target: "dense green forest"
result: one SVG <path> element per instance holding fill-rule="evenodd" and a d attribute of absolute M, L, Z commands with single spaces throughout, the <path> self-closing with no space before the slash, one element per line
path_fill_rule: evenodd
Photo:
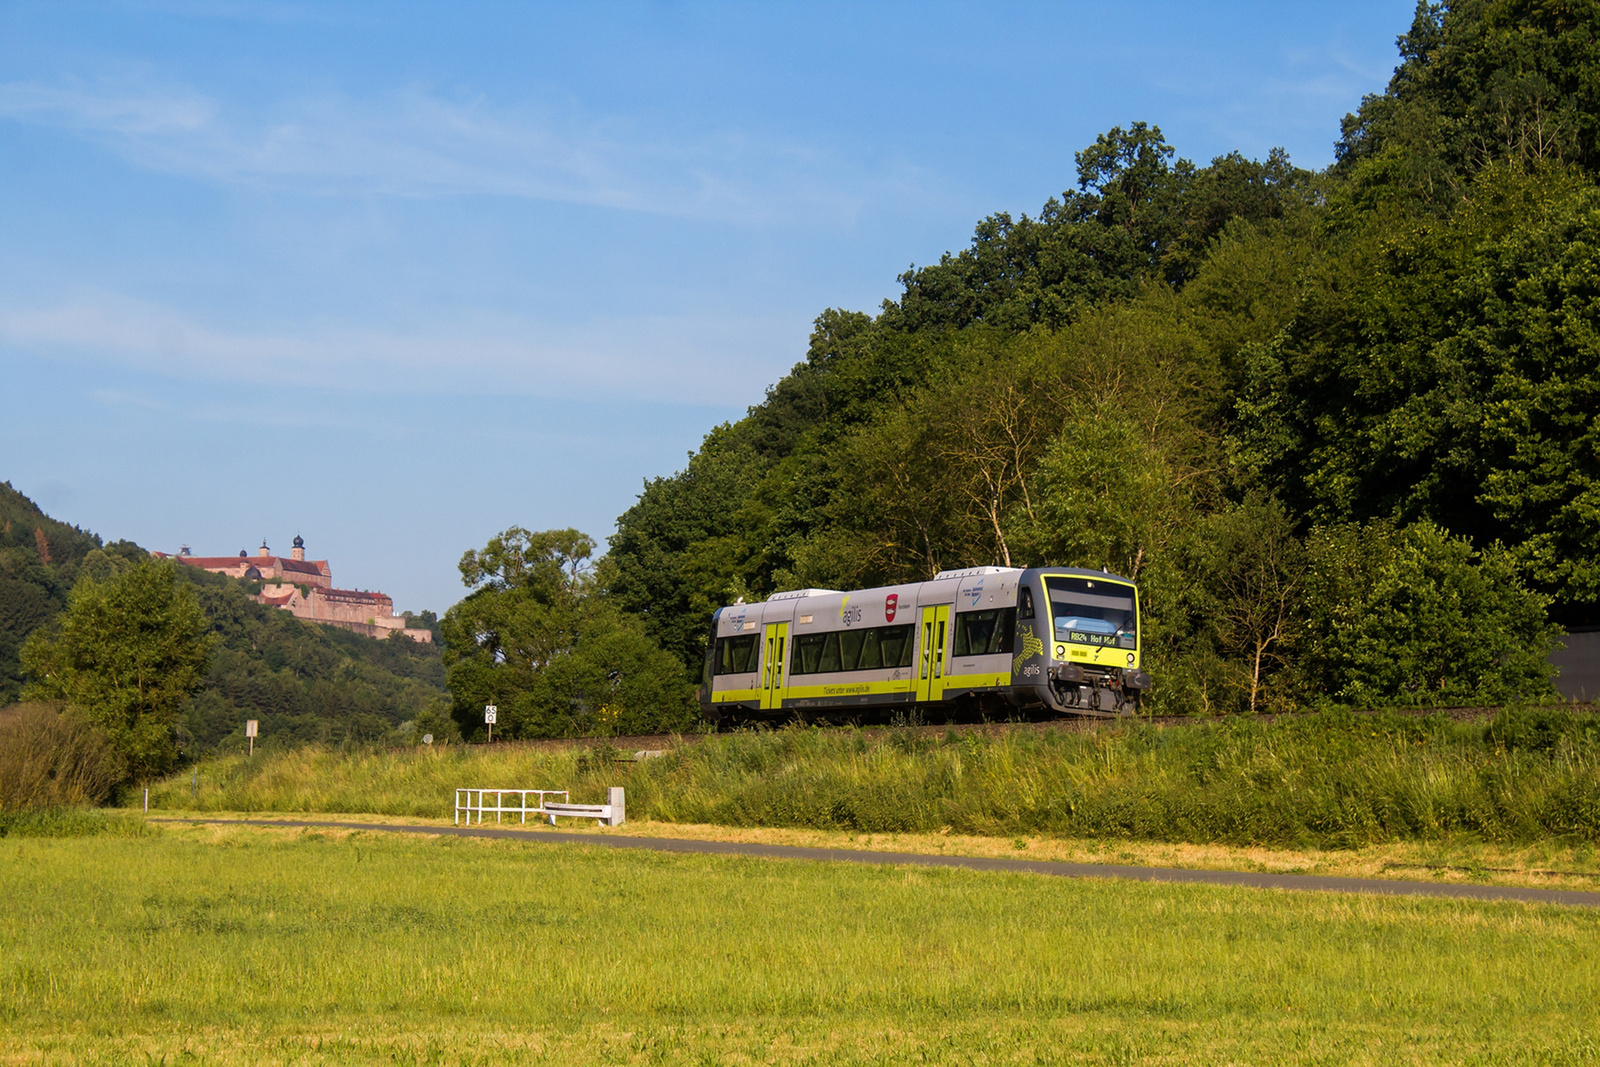
<path fill-rule="evenodd" d="M 901 292 L 874 315 L 830 308 L 818 315 L 807 354 L 742 420 L 714 428 L 680 473 L 652 481 L 621 519 L 604 567 L 606 593 L 695 674 L 714 607 L 792 587 L 848 588 L 926 578 L 943 567 L 1044 564 L 1108 567 L 1143 587 L 1158 709 L 1209 713 L 1326 699 L 1363 704 L 1492 702 L 1553 694 L 1545 658 L 1559 627 L 1600 621 L 1600 152 L 1600 3 L 1463 0 L 1419 5 L 1390 84 L 1343 121 L 1331 168 L 1307 172 L 1277 150 L 1262 162 L 1233 153 L 1196 166 L 1144 122 L 1109 130 L 1077 155 L 1076 183 L 1032 217 L 997 214 L 980 221 L 967 248 L 900 276 Z"/>
<path fill-rule="evenodd" d="M 197 690 L 183 704 L 172 739 L 181 750 L 194 755 L 242 746 L 245 720 L 258 719 L 262 744 L 374 742 L 409 740 L 420 720 L 432 732 L 450 732 L 442 662 L 438 647 L 404 640 L 381 641 L 339 629 L 307 623 L 251 599 L 257 585 L 183 566 L 176 571 L 203 615 L 208 651 Z M 22 648 L 30 634 L 59 626 L 73 587 L 86 577 L 110 587 L 149 555 L 130 541 L 104 545 L 99 537 L 52 519 L 8 483 L 0 483 L 0 707 L 23 693 Z M 422 626 L 437 626 L 430 612 L 416 617 Z"/>
<path fill-rule="evenodd" d="M 300 620 L 286 612 L 254 602 L 250 584 L 186 567 L 217 640 L 202 690 L 189 702 L 180 736 L 203 752 L 244 745 L 243 724 L 247 718 L 259 719 L 262 737 L 274 744 L 410 741 L 420 718 L 433 733 L 448 729 L 443 665 L 438 647 L 400 639 L 381 640 Z"/>
<path fill-rule="evenodd" d="M 1418 6 L 1391 83 L 1341 123 L 1333 166 L 1310 172 L 1276 150 L 1260 161 L 1233 152 L 1197 166 L 1146 122 L 1110 129 L 1077 154 L 1073 185 L 1032 215 L 983 218 L 966 248 L 899 276 L 899 294 L 874 313 L 824 309 L 804 358 L 740 420 L 713 428 L 679 473 L 648 482 L 600 559 L 580 532 L 509 529 L 460 561 L 468 596 L 431 626 L 446 648 L 376 641 L 306 624 L 254 603 L 241 583 L 184 569 L 211 636 L 209 664 L 178 725 L 178 740 L 197 752 L 235 744 L 247 716 L 280 742 L 400 739 L 418 730 L 480 736 L 484 703 L 504 708 L 500 737 L 688 728 L 710 614 L 717 606 L 804 585 L 844 589 L 929 578 L 940 569 L 988 564 L 1102 566 L 1139 582 L 1155 712 L 1212 714 L 1330 703 L 1368 706 L 1503 703 L 1554 696 L 1547 656 L 1562 630 L 1600 619 L 1600 0 L 1464 0 Z M 0 701 L 20 693 L 23 639 L 61 616 L 76 583 L 114 580 L 145 553 L 51 520 L 7 484 L 0 492 Z"/>
<path fill-rule="evenodd" d="M 8 482 L 0 482 L 0 707 L 17 700 L 24 682 L 19 655 L 26 637 L 64 611 L 68 594 L 80 573 L 108 574 L 118 562 L 140 558 L 148 554 L 131 542 L 122 541 L 106 546 L 99 536 L 52 519 Z"/>

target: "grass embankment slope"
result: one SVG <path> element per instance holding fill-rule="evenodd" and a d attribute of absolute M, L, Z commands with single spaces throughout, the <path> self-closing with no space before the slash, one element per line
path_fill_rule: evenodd
<path fill-rule="evenodd" d="M 696 739 L 655 760 L 615 764 L 605 746 L 490 746 L 386 751 L 305 749 L 265 756 L 210 761 L 153 789 L 152 806 L 166 812 L 357 816 L 364 820 L 450 821 L 453 789 L 465 785 L 571 789 L 578 800 L 601 800 L 607 784 L 628 788 L 629 833 L 773 843 L 1202 868 L 1448 880 L 1593 890 L 1599 886 L 1600 719 L 1586 712 L 1505 712 L 1491 721 L 1323 715 L 1272 722 L 1243 720 L 1176 727 L 1109 725 L 1083 731 L 957 732 L 787 730 Z"/>
<path fill-rule="evenodd" d="M 1557 709 L 1503 712 L 1487 722 L 1327 713 L 1267 722 L 1244 719 L 1181 726 L 1117 725 L 1086 731 L 1025 731 L 988 735 L 953 728 L 942 736 L 903 730 L 873 739 L 854 730 L 795 729 L 708 737 L 644 761 L 617 764 L 604 746 L 566 748 L 519 746 L 340 752 L 316 749 L 211 761 L 152 788 L 152 807 L 206 811 L 366 813 L 439 818 L 450 816 L 455 787 L 571 788 L 575 799 L 600 799 L 605 785 L 625 785 L 630 817 L 665 822 L 891 833 L 954 833 L 1006 837 L 1029 834 L 1175 842 L 1346 848 L 1397 840 L 1422 840 L 1464 834 L 1502 843 L 1600 840 L 1600 716 Z"/>
<path fill-rule="evenodd" d="M 527 843 L 188 826 L 147 837 L 1 841 L 0 890 L 12 904 L 0 915 L 0 1061 L 548 1063 L 757 1062 L 977 1062 L 1592 1063 L 1600 1050 L 1600 910 L 1074 881 L 1019 875 L 652 854 Z"/>

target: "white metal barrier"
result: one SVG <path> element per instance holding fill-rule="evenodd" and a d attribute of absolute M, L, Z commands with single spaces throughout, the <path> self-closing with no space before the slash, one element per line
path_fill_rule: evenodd
<path fill-rule="evenodd" d="M 625 797 L 623 787 L 610 787 L 608 791 L 608 803 L 600 805 L 573 804 L 569 802 L 569 792 L 564 790 L 457 788 L 455 802 L 455 825 L 461 825 L 464 813 L 467 825 L 472 825 L 474 812 L 481 826 L 485 812 L 495 814 L 498 824 L 503 815 L 518 814 L 525 825 L 529 814 L 543 817 L 553 826 L 557 816 L 593 818 L 603 825 L 620 826 L 625 820 Z M 513 807 L 505 803 L 506 797 L 515 797 L 517 802 Z M 559 802 L 551 801 L 552 796 L 563 798 Z M 536 798 L 533 807 L 528 802 L 530 797 Z"/>
<path fill-rule="evenodd" d="M 480 826 L 485 812 L 494 812 L 498 824 L 503 814 L 520 814 L 522 824 L 526 823 L 528 815 L 546 816 L 546 798 L 559 796 L 564 800 L 570 796 L 567 790 L 497 789 L 481 788 L 460 788 L 456 790 L 455 811 L 455 823 L 460 826 L 464 812 L 468 826 L 472 824 L 472 816 L 476 812 Z M 514 806 L 505 805 L 505 799 L 509 796 L 516 796 L 518 803 Z M 537 798 L 535 805 L 530 807 L 527 800 L 531 795 Z M 492 805 L 486 798 L 493 798 Z"/>
<path fill-rule="evenodd" d="M 595 818 L 600 825 L 621 826 L 625 820 L 625 805 L 624 788 L 611 786 L 608 790 L 608 803 L 601 805 L 585 805 L 566 803 L 545 803 L 544 809 L 552 826 L 557 815 L 585 818 Z"/>

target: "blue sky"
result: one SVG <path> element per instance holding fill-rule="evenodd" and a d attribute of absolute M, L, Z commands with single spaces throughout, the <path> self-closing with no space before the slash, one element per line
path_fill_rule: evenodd
<path fill-rule="evenodd" d="M 332 560 L 336 585 L 389 591 L 400 608 L 442 610 L 462 595 L 455 560 L 505 526 L 579 527 L 603 542 L 646 478 L 672 473 L 715 423 L 738 417 L 803 354 L 811 320 L 826 306 L 875 310 L 905 268 L 964 246 L 982 215 L 1031 212 L 1076 180 L 1072 154 L 1110 126 L 1149 120 L 1189 159 L 1284 146 L 1301 166 L 1326 166 L 1341 116 L 1387 82 L 1413 3 L 640 3 L 57 3 L 0 2 L 0 475 L 59 518 L 152 548 L 226 554 L 305 536 L 311 555 Z"/>

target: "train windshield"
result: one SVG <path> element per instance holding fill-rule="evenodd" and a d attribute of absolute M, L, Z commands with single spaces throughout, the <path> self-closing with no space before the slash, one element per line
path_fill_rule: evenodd
<path fill-rule="evenodd" d="M 1049 598 L 1055 641 L 1133 648 L 1137 645 L 1137 609 L 1133 587 L 1121 583 L 1089 578 L 1047 576 L 1044 580 Z"/>

